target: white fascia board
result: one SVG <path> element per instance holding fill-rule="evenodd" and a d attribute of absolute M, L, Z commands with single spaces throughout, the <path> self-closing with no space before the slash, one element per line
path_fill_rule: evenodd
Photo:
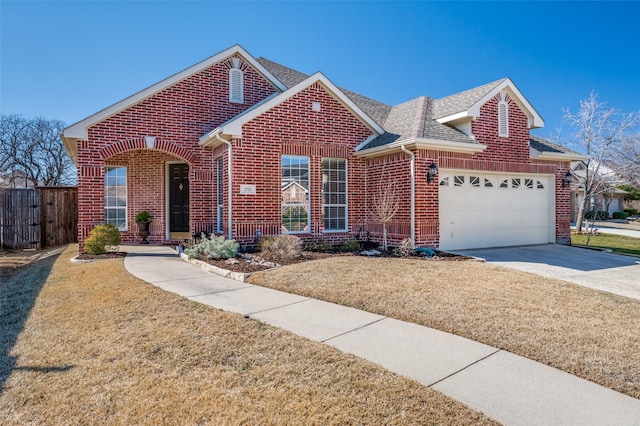
<path fill-rule="evenodd" d="M 510 78 L 507 78 L 468 109 L 468 114 L 475 117 L 479 116 L 481 106 L 483 105 L 501 91 L 505 89 L 508 91 L 514 100 L 525 112 L 529 118 L 529 124 L 530 128 L 540 128 L 544 127 L 544 121 L 535 109 L 526 98 L 519 90 Z"/>
<path fill-rule="evenodd" d="M 200 71 L 209 67 L 235 54 L 239 55 L 255 69 L 265 77 L 269 82 L 281 92 L 286 90 L 286 87 L 249 54 L 246 50 L 239 45 L 235 45 L 213 56 L 167 78 L 92 115 L 64 129 L 63 134 L 65 138 L 87 139 L 88 135 L 87 128 L 143 100 L 168 87 L 195 74 Z"/>
<path fill-rule="evenodd" d="M 555 161 L 570 162 L 580 160 L 587 158 L 586 156 L 580 154 L 574 153 L 569 153 L 547 152 L 540 152 L 538 156 L 532 157 L 532 159 L 550 161 Z"/>
<path fill-rule="evenodd" d="M 437 122 L 442 123 L 447 123 L 465 118 L 475 118 L 475 116 L 470 115 L 469 111 L 463 111 L 454 114 L 436 119 Z"/>
<path fill-rule="evenodd" d="M 285 92 L 281 93 L 256 107 L 249 110 L 226 123 L 220 127 L 223 134 L 241 137 L 243 125 L 264 113 L 274 107 L 291 98 L 313 84 L 317 82 L 321 83 L 336 99 L 355 114 L 369 128 L 378 135 L 383 134 L 384 130 L 353 102 L 336 86 L 325 76 L 321 72 L 317 72 Z"/>
<path fill-rule="evenodd" d="M 448 141 L 432 139 L 418 138 L 406 139 L 394 142 L 390 144 L 356 152 L 354 155 L 358 157 L 369 158 L 389 154 L 394 152 L 401 151 L 401 145 L 411 149 L 418 149 L 473 154 L 484 151 L 488 146 L 477 143 L 469 143 Z"/>
<path fill-rule="evenodd" d="M 416 147 L 420 149 L 427 149 L 450 152 L 464 153 L 473 154 L 483 152 L 488 146 L 478 143 L 470 143 L 449 141 L 432 139 L 426 139 L 420 138 L 415 140 Z"/>

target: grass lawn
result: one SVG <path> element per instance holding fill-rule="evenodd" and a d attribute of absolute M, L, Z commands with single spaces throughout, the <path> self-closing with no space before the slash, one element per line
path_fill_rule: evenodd
<path fill-rule="evenodd" d="M 589 246 L 594 247 L 611 249 L 613 252 L 623 254 L 636 256 L 640 257 L 640 239 L 626 236 L 625 236 L 602 233 L 599 235 L 592 235 L 589 239 Z M 586 245 L 587 241 L 588 235 L 584 234 L 571 234 L 571 243 L 574 245 Z"/>
<path fill-rule="evenodd" d="M 77 246 L 71 246 L 65 252 L 17 269 L 0 271 L 0 424 L 262 424 L 494 424 L 490 419 L 435 391 L 387 371 L 371 363 L 251 319 L 207 307 L 161 290 L 128 275 L 120 258 L 79 265 L 70 264 L 70 258 L 77 253 Z"/>
<path fill-rule="evenodd" d="M 536 360 L 640 399 L 640 301 L 582 287 L 569 283 L 473 261 L 453 262 L 387 258 L 375 259 L 352 256 L 331 258 L 286 266 L 252 275 L 248 280 L 255 284 L 316 298 L 423 325 L 462 336 Z"/>

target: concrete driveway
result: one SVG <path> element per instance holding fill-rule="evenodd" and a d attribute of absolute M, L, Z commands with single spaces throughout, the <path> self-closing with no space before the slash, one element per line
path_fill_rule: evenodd
<path fill-rule="evenodd" d="M 640 300 L 640 258 L 613 254 L 593 250 L 555 244 L 541 245 L 455 251 L 455 253 L 473 256 L 485 259 L 489 263 L 566 281 L 592 288 Z"/>

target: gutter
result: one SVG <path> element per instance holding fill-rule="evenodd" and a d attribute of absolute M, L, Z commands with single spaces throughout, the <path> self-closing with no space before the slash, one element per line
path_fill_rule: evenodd
<path fill-rule="evenodd" d="M 232 163 L 232 146 L 231 142 L 224 139 L 220 137 L 219 133 L 215 133 L 213 136 L 219 141 L 223 143 L 228 146 L 228 239 L 232 240 L 232 170 L 233 172 Z"/>
<path fill-rule="evenodd" d="M 410 202 L 410 228 L 412 248 L 415 248 L 415 154 L 406 148 L 404 144 L 400 146 L 401 150 L 410 156 L 410 173 L 411 177 Z"/>

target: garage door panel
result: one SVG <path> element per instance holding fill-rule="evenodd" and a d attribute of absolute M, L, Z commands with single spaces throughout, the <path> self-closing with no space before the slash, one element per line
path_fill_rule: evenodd
<path fill-rule="evenodd" d="M 553 177 L 537 175 L 495 175 L 467 172 L 441 170 L 440 183 L 443 177 L 449 176 L 449 186 L 440 185 L 439 189 L 440 199 L 440 247 L 445 250 L 547 243 L 550 239 L 550 231 L 555 227 L 552 218 L 553 201 L 549 183 Z M 453 186 L 454 176 L 465 176 L 462 186 Z M 471 176 L 480 178 L 481 186 L 471 186 Z M 502 182 L 506 182 L 507 188 L 498 187 Z M 485 182 L 492 184 L 485 186 Z"/>

